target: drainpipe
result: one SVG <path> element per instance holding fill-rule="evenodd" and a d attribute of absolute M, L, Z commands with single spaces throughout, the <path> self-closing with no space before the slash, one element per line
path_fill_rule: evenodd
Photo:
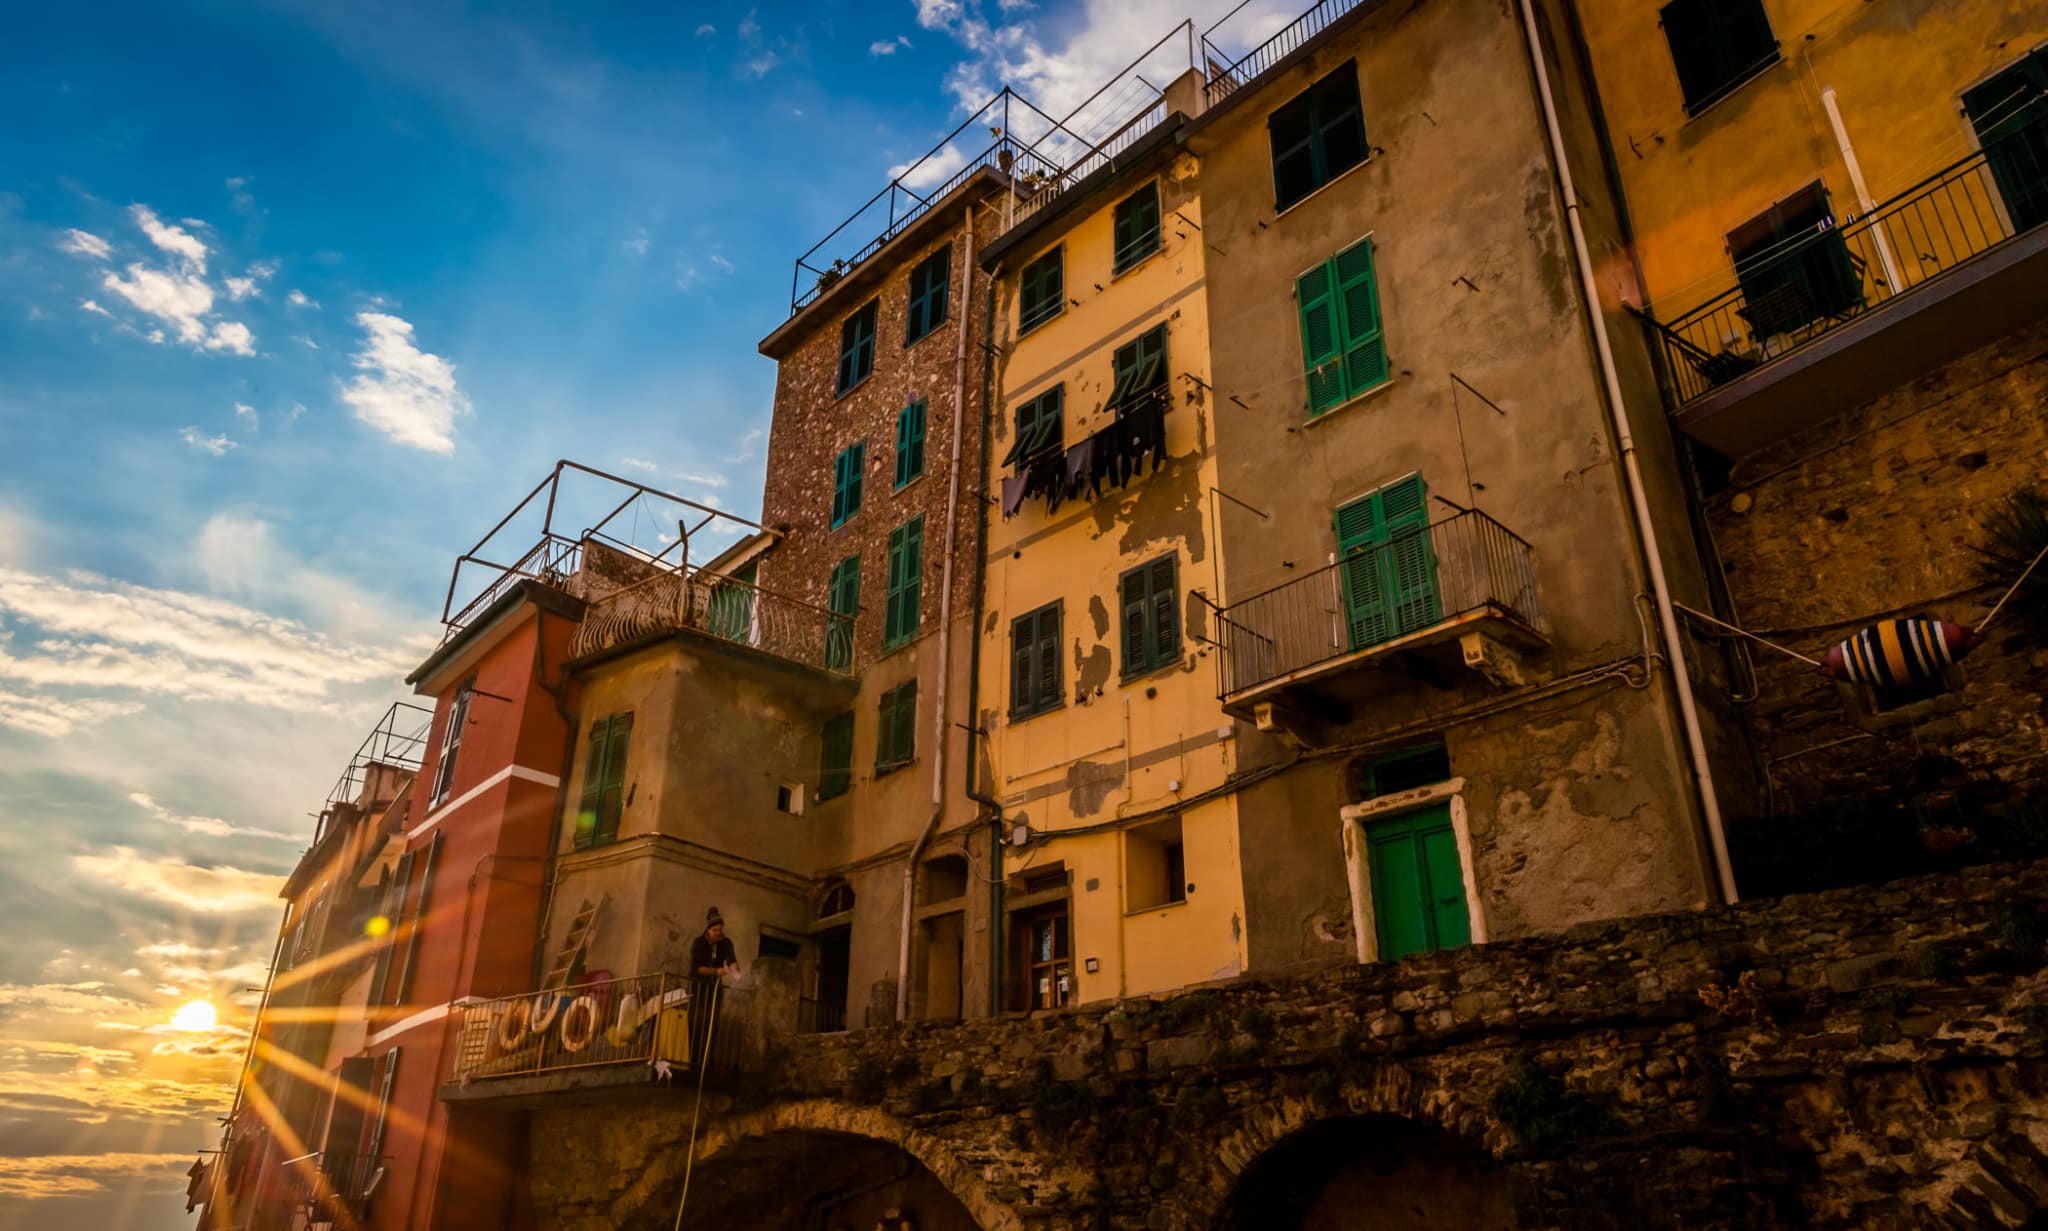
<path fill-rule="evenodd" d="M 915 877 L 920 859 L 944 816 L 947 741 L 950 734 L 947 705 L 949 692 L 954 560 L 958 533 L 967 348 L 974 263 L 976 204 L 967 206 L 960 320 L 956 329 L 955 374 L 947 501 L 947 523 L 942 578 L 938 655 L 938 682 L 934 710 L 932 805 L 931 816 L 911 849 L 905 867 L 896 1011 L 896 1021 L 907 1019 L 909 1005 Z"/>
<path fill-rule="evenodd" d="M 1521 0 L 1519 5 L 1546 129 L 1557 174 L 1604 385 L 1607 411 L 1620 455 L 1633 514 L 1649 574 L 1661 632 L 1670 663 L 1684 730 L 1722 900 L 1729 905 L 1739 901 L 1720 809 L 1679 630 L 1611 344 L 1600 304 L 1599 291 L 1545 60 L 1532 0 Z"/>
<path fill-rule="evenodd" d="M 983 642 L 979 633 L 985 612 L 986 568 L 985 545 L 988 537 L 989 497 L 984 490 L 977 497 L 977 550 L 969 652 L 968 747 L 964 775 L 967 798 L 981 807 L 990 823 L 987 995 L 988 1014 L 992 1017 L 1001 1012 L 1003 964 L 1003 815 L 1001 801 L 977 789 L 981 743 L 985 735 L 979 728 L 979 685 Z M 1000 292 L 1001 265 L 999 261 L 987 291 L 984 321 L 980 428 L 980 454 L 984 463 L 980 481 L 985 486 L 993 416 L 992 409 L 995 372 L 995 352 L 992 341 Z"/>
<path fill-rule="evenodd" d="M 1838 106 L 1836 90 L 1831 86 L 1821 91 L 1820 96 L 1864 217 L 1871 218 L 1877 204 L 1867 187 L 1859 160 L 1851 143 Z M 1870 227 L 1892 294 L 1897 295 L 1903 288 L 1897 262 L 1884 228 L 1873 220 Z"/>

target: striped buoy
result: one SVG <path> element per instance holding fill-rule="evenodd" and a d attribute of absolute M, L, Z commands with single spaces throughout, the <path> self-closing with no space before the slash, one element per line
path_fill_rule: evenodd
<path fill-rule="evenodd" d="M 1821 671 L 1831 678 L 1867 685 L 1881 690 L 1913 688 L 1939 680 L 1945 668 L 1959 660 L 1976 644 L 1976 635 L 1960 625 L 1923 616 L 1883 621 L 1864 629 L 1828 650 Z"/>

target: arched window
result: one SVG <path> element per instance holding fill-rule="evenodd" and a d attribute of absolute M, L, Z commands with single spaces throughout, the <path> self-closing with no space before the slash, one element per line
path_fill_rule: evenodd
<path fill-rule="evenodd" d="M 853 908 L 855 898 L 854 893 L 849 884 L 841 879 L 829 884 L 820 897 L 817 916 L 822 919 L 850 912 Z"/>

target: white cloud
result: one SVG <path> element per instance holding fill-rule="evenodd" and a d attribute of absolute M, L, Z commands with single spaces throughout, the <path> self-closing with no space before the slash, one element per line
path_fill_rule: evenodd
<path fill-rule="evenodd" d="M 135 204 L 130 207 L 131 215 L 136 224 L 155 245 L 189 267 L 197 274 L 205 273 L 208 249 L 199 239 L 177 225 L 164 223 L 147 205 Z"/>
<path fill-rule="evenodd" d="M 91 233 L 77 229 L 69 229 L 65 233 L 58 246 L 64 251 L 97 259 L 104 260 L 110 255 L 111 247 L 108 241 Z"/>
<path fill-rule="evenodd" d="M 106 309 L 95 301 L 89 298 L 81 301 L 82 310 L 106 317 L 111 318 L 112 314 Z"/>
<path fill-rule="evenodd" d="M 300 308 L 307 307 L 318 308 L 320 304 L 306 295 L 302 290 L 295 288 L 287 294 L 286 301 L 291 307 Z"/>
<path fill-rule="evenodd" d="M 216 457 L 223 456 L 227 451 L 236 447 L 236 443 L 223 434 L 207 437 L 196 427 L 189 426 L 181 429 L 179 436 L 188 446 Z"/>
<path fill-rule="evenodd" d="M 215 295 L 203 279 L 183 272 L 151 268 L 139 263 L 128 265 L 126 277 L 110 272 L 104 276 L 103 286 L 137 309 L 173 325 L 181 342 L 200 344 L 206 336 L 205 318 L 212 312 Z"/>
<path fill-rule="evenodd" d="M 633 234 L 622 242 L 622 247 L 636 257 L 644 257 L 649 250 L 650 242 L 648 233 L 645 228 L 636 228 Z"/>
<path fill-rule="evenodd" d="M 306 335 L 293 335 L 292 340 L 297 342 L 310 349 L 317 350 L 321 349 L 318 343 Z"/>
<path fill-rule="evenodd" d="M 252 335 L 246 325 L 239 322 L 222 321 L 215 324 L 204 344 L 207 350 L 226 350 L 241 356 L 251 356 L 255 354 Z"/>
<path fill-rule="evenodd" d="M 900 48 L 908 49 L 913 46 L 908 36 L 900 35 L 893 40 L 879 40 L 870 44 L 869 49 L 869 55 L 877 57 L 891 56 Z"/>
<path fill-rule="evenodd" d="M 744 75 L 756 78 L 763 77 L 781 63 L 780 55 L 771 50 L 766 50 L 741 64 L 741 70 Z"/>
<path fill-rule="evenodd" d="M 963 5 L 960 0 L 914 0 L 918 24 L 925 29 L 943 30 L 962 19 Z"/>
<path fill-rule="evenodd" d="M 707 259 L 725 273 L 729 274 L 734 272 L 736 268 L 734 263 L 722 255 L 714 253 L 709 255 Z"/>
<path fill-rule="evenodd" d="M 710 36 L 716 34 L 716 27 L 708 23 L 698 25 L 695 32 L 697 36 L 702 37 Z"/>
<path fill-rule="evenodd" d="M 177 1154 L 107 1153 L 84 1155 L 36 1155 L 9 1157 L 5 1170 L 0 1170 L 0 1198 L 41 1201 L 106 1193 L 113 1190 L 113 1181 L 131 1181 L 137 1178 L 161 1179 L 164 1191 L 182 1190 L 184 1172 L 191 1164 L 190 1152 Z"/>
<path fill-rule="evenodd" d="M 360 371 L 340 392 L 356 417 L 402 444 L 443 455 L 453 454 L 455 421 L 472 410 L 468 399 L 457 386 L 454 365 L 436 355 L 419 350 L 413 341 L 414 326 L 400 317 L 380 312 L 361 312 L 354 319 L 367 332 L 364 348 L 351 359 Z"/>
<path fill-rule="evenodd" d="M 65 736 L 81 726 L 92 726 L 106 719 L 137 713 L 144 707 L 137 702 L 118 702 L 96 699 L 74 699 L 17 692 L 0 685 L 0 725 L 36 735 L 54 738 Z"/>
<path fill-rule="evenodd" d="M 71 859 L 75 872 L 112 890 L 162 902 L 190 912 L 208 914 L 231 914 L 249 911 L 275 912 L 284 877 L 227 866 L 200 866 L 171 855 L 147 855 L 131 847 L 115 846 L 106 854 L 80 854 Z"/>
<path fill-rule="evenodd" d="M 209 837 L 224 837 L 247 836 L 296 843 L 303 841 L 304 835 L 236 825 L 219 818 L 178 813 L 164 806 L 146 792 L 131 792 L 127 797 L 141 809 L 156 819 L 186 832 Z M 181 971 L 169 971 L 165 973 L 184 973 Z"/>
<path fill-rule="evenodd" d="M 759 42 L 761 35 L 761 29 L 756 19 L 756 10 L 750 9 L 737 28 L 737 32 L 740 38 L 752 42 Z"/>
<path fill-rule="evenodd" d="M 702 280 L 702 275 L 695 265 L 687 262 L 678 261 L 674 284 L 678 290 L 689 291 L 699 284 Z"/>
<path fill-rule="evenodd" d="M 903 163 L 889 168 L 889 177 L 893 180 L 901 176 L 905 185 L 914 189 L 930 187 L 943 182 L 962 168 L 966 162 L 966 153 L 957 145 L 949 145 L 917 164 Z"/>
<path fill-rule="evenodd" d="M 223 280 L 231 301 L 239 301 L 260 294 L 253 278 L 241 278 L 230 276 Z"/>
<path fill-rule="evenodd" d="M 259 414 L 254 407 L 244 403 L 236 402 L 233 407 L 239 420 L 253 430 L 259 426 Z"/>

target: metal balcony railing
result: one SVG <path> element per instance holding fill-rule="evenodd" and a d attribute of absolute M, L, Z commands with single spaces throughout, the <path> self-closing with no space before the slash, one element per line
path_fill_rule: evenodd
<path fill-rule="evenodd" d="M 840 1032 L 846 1030 L 846 1010 L 843 1002 L 828 1002 L 805 996 L 798 1001 L 798 1033 L 807 1034 Z"/>
<path fill-rule="evenodd" d="M 620 589 L 590 604 L 572 641 L 572 656 L 580 657 L 656 635 L 687 629 L 837 675 L 853 674 L 856 615 L 844 614 L 725 576 L 702 571 L 665 571 Z"/>
<path fill-rule="evenodd" d="M 456 1083 L 667 1060 L 679 1071 L 693 1069 L 696 1060 L 707 1059 L 714 1071 L 737 1067 L 744 1056 L 748 1027 L 755 1015 L 753 994 L 749 989 L 725 987 L 718 992 L 717 1026 L 711 1032 L 708 1057 L 698 1057 L 690 1004 L 693 980 L 681 974 L 656 973 L 464 1004 L 452 1078 Z M 694 1029 L 704 1029 L 701 1015 Z"/>
<path fill-rule="evenodd" d="M 1779 357 L 2048 219 L 2042 185 L 2048 185 L 2048 141 L 2038 132 L 2022 131 L 1985 147 L 1877 206 L 1868 216 L 1825 222 L 1743 262 L 1734 285 L 1676 319 L 1657 323 L 1679 406 Z"/>
<path fill-rule="evenodd" d="M 1237 12 L 1233 10 L 1202 35 L 1202 43 L 1209 62 L 1209 79 L 1205 86 L 1206 106 L 1213 107 L 1238 90 L 1254 84 L 1277 66 L 1281 60 L 1319 35 L 1339 18 L 1361 4 L 1365 0 L 1322 0 L 1266 41 L 1235 60 L 1223 55 L 1207 36 Z"/>
<path fill-rule="evenodd" d="M 1219 612 L 1220 694 L 1225 700 L 1283 677 L 1483 611 L 1493 611 L 1540 631 L 1544 623 L 1537 599 L 1532 550 L 1528 543 L 1483 513 L 1470 511 L 1406 532 L 1294 580 L 1234 603 Z"/>

